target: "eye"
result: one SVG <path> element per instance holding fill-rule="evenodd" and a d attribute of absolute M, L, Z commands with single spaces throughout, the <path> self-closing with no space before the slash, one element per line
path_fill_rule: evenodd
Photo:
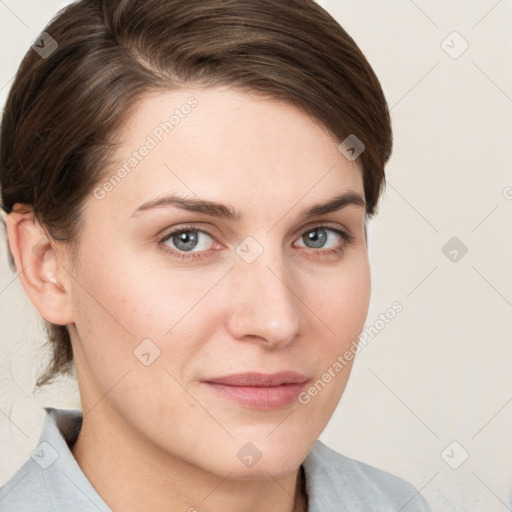
<path fill-rule="evenodd" d="M 216 245 L 216 249 L 223 247 L 216 242 L 214 236 L 205 230 L 190 225 L 188 226 L 181 226 L 168 233 L 159 240 L 159 244 L 163 246 L 166 251 L 170 252 L 172 256 L 186 260 L 193 260 L 211 256 L 209 249 Z M 305 231 L 299 239 L 305 244 L 298 247 L 305 247 L 311 250 L 314 255 L 320 257 L 325 256 L 340 255 L 344 250 L 347 245 L 351 243 L 353 238 L 350 234 L 336 228 L 320 225 Z"/>
<path fill-rule="evenodd" d="M 321 255 L 322 253 L 337 254 L 342 253 L 346 245 L 352 241 L 352 236 L 345 232 L 335 228 L 327 226 L 317 226 L 305 232 L 299 240 L 303 241 L 305 247 L 312 249 L 324 249 L 324 251 L 313 251 L 318 253 Z"/>
<path fill-rule="evenodd" d="M 214 239 L 207 231 L 189 226 L 187 227 L 180 227 L 165 235 L 160 241 L 160 243 L 168 247 L 171 252 L 178 257 L 187 258 L 191 258 L 200 256 L 196 253 L 202 253 L 206 252 Z M 193 253 L 190 256 L 185 253 Z"/>

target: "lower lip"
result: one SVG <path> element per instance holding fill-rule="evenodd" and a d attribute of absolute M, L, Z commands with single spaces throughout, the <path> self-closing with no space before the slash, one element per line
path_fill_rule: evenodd
<path fill-rule="evenodd" d="M 247 407 L 256 409 L 267 410 L 279 409 L 288 406 L 296 401 L 300 393 L 306 385 L 306 383 L 285 384 L 278 386 L 266 387 L 244 386 L 232 386 L 206 382 L 209 387 L 219 393 Z"/>

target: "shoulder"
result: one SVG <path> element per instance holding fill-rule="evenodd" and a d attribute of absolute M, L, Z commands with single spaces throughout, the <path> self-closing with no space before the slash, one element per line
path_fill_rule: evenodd
<path fill-rule="evenodd" d="M 331 449 L 318 440 L 304 462 L 304 467 L 306 475 L 306 486 L 310 502 L 309 512 L 323 512 L 338 510 L 344 505 L 347 510 L 368 512 L 372 511 L 393 512 L 432 512 L 425 500 L 414 486 L 397 476 L 364 463 L 345 456 Z"/>

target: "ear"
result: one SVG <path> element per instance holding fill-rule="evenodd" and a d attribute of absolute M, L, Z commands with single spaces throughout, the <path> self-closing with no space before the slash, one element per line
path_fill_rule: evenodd
<path fill-rule="evenodd" d="M 32 303 L 44 319 L 51 323 L 58 325 L 66 325 L 74 322 L 69 274 L 64 268 L 65 261 L 64 254 L 56 249 L 35 218 L 33 211 L 27 207 L 23 211 L 15 210 L 5 217 L 9 245 L 18 271 L 18 275 L 24 289 Z"/>

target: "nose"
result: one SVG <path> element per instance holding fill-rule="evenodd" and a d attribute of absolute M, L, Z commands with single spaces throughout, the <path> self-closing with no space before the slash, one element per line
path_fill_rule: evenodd
<path fill-rule="evenodd" d="M 282 258 L 271 257 L 268 253 L 264 252 L 257 260 L 251 263 L 247 263 L 242 260 L 238 260 L 230 274 L 231 283 L 229 292 L 231 296 L 228 323 L 228 330 L 235 339 L 254 342 L 264 344 L 270 348 L 277 348 L 286 346 L 294 341 L 304 328 L 304 318 L 299 308 L 303 302 L 296 290 L 297 284 L 290 269 L 286 267 Z"/>

